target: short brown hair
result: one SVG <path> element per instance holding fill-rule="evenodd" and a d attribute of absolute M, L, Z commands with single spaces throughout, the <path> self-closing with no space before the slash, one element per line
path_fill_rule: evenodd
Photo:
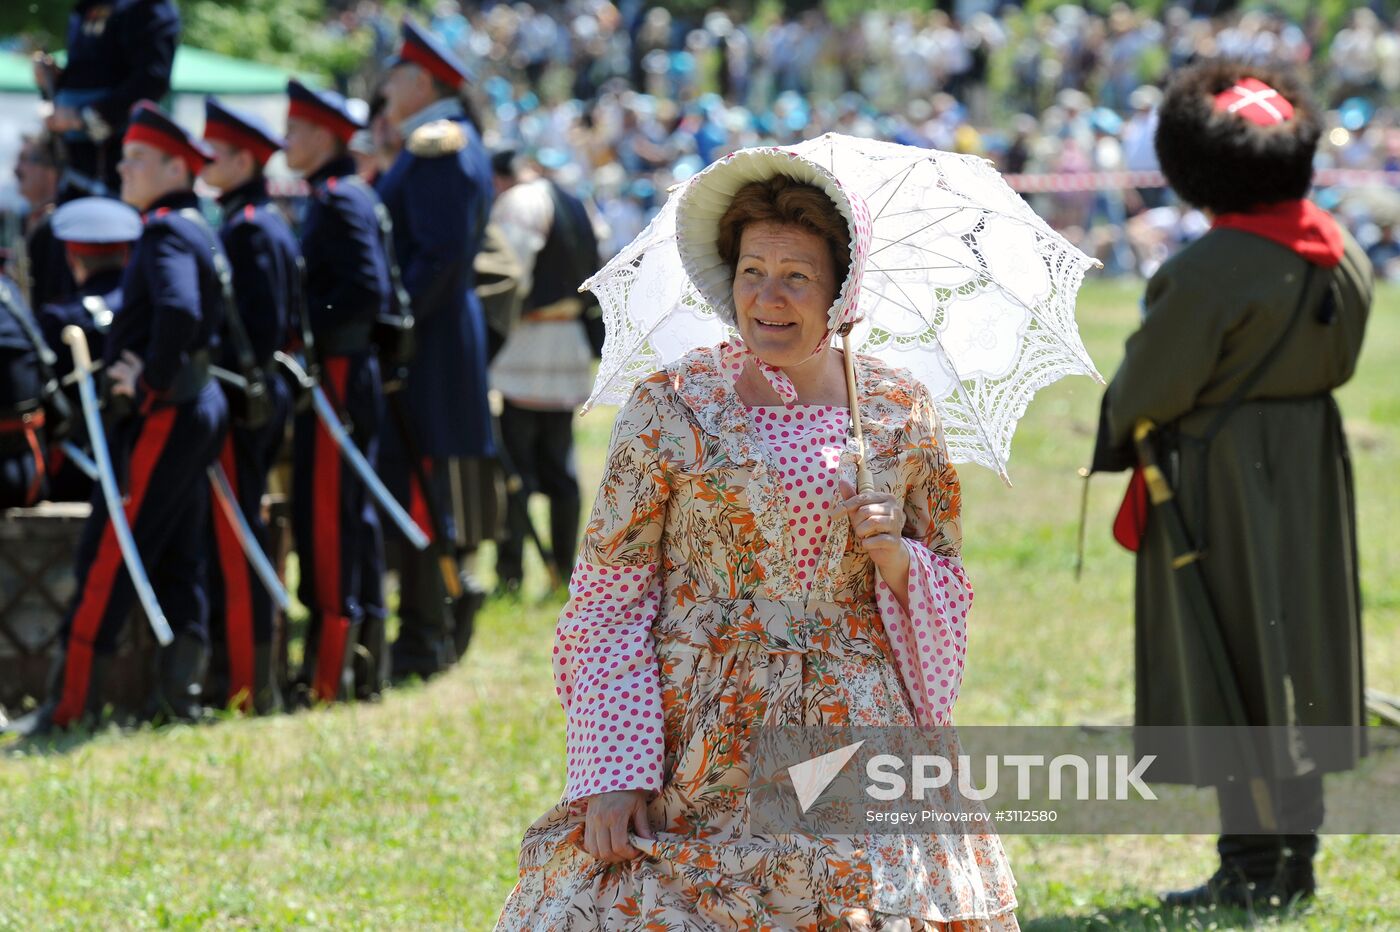
<path fill-rule="evenodd" d="M 749 183 L 741 187 L 720 220 L 716 246 L 719 256 L 733 270 L 737 269 L 740 241 L 744 228 L 751 223 L 771 222 L 796 226 L 825 239 L 830 249 L 834 268 L 837 272 L 837 289 L 839 293 L 849 271 L 850 259 L 850 239 L 848 225 L 829 196 L 818 187 L 779 174 L 768 179 Z"/>

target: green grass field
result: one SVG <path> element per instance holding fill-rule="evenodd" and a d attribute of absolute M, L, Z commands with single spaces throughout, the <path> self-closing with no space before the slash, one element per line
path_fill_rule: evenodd
<path fill-rule="evenodd" d="M 227 928 L 488 929 L 513 882 L 516 847 L 524 827 L 553 803 L 562 787 L 563 718 L 553 692 L 548 660 L 559 597 L 530 591 L 522 601 L 490 604 L 465 663 L 437 681 L 393 692 L 380 703 L 217 725 L 68 736 L 52 744 L 10 745 L 0 767 L 0 929 Z M 1089 456 L 1100 389 L 1079 377 L 1053 386 L 1034 401 L 1014 441 L 1010 490 L 984 469 L 964 468 L 965 558 L 977 587 L 968 671 L 957 716 L 962 724 L 1127 722 L 1132 709 L 1131 558 L 1113 544 L 1107 530 L 1122 487 L 1122 478 L 1096 479 L 1091 500 L 1086 569 L 1078 583 L 1072 575 L 1080 482 L 1074 472 Z M 1020 837 L 1005 839 L 1020 885 L 1020 919 L 1025 929 L 1220 929 L 1275 925 L 1300 929 L 1400 928 L 1400 836 L 1328 837 L 1318 863 L 1321 896 L 1314 906 L 1278 917 L 1212 912 L 1182 917 L 1154 910 L 1154 890 L 1200 882 L 1213 868 L 1213 837 Z M 1378 300 L 1358 377 L 1340 394 L 1357 460 L 1369 683 L 1400 693 L 1400 438 L 1400 290 L 1390 289 Z M 1081 319 L 1088 348 L 1106 376 L 1114 372 L 1123 338 L 1135 323 L 1140 285 L 1095 281 L 1083 293 Z M 600 411 L 582 421 L 580 465 L 590 491 L 597 478 L 610 415 Z"/>

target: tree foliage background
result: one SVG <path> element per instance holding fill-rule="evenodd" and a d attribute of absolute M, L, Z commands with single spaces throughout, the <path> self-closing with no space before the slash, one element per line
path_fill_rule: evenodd
<path fill-rule="evenodd" d="M 338 28 L 334 19 L 349 4 L 344 0 L 177 0 L 184 23 L 184 43 L 232 56 L 303 71 L 317 72 L 342 78 L 357 71 L 375 39 L 364 28 L 351 32 Z M 686 19 L 697 22 L 710 8 L 726 8 L 740 21 L 771 22 L 776 15 L 820 8 L 839 24 L 847 22 L 869 9 L 950 9 L 952 0 L 734 0 L 720 5 L 707 0 L 652 0 Z M 1157 14 L 1177 1 L 1200 16 L 1243 9 L 1278 10 L 1298 22 L 1314 22 L 1314 38 L 1328 40 L 1340 28 L 1357 5 L 1356 0 L 1136 0 L 1131 5 Z M 72 0 L 0 0 L 0 40 L 19 35 L 22 45 L 32 48 L 61 49 Z M 394 17 L 406 9 L 422 12 L 432 6 L 427 0 L 390 0 L 383 4 Z M 1061 0 L 1020 0 L 1028 13 L 1044 13 L 1066 4 Z M 1372 0 L 1368 5 L 1392 20 L 1400 10 L 1400 0 Z M 1075 5 L 1103 14 L 1118 0 L 1083 0 Z"/>
<path fill-rule="evenodd" d="M 325 0 L 176 0 L 182 17 L 182 43 L 239 58 L 258 61 L 304 72 L 344 75 L 356 70 L 370 49 L 371 37 L 362 30 L 349 34 L 331 25 L 336 7 Z M 0 3 L 0 37 L 20 35 L 28 47 L 54 50 L 64 47 L 68 16 L 73 4 L 64 0 L 9 0 Z"/>

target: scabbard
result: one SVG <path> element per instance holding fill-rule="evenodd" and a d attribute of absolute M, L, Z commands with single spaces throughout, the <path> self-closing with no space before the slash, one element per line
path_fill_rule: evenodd
<path fill-rule="evenodd" d="M 1197 632 L 1232 725 L 1245 727 L 1249 724 L 1239 686 L 1239 679 L 1226 646 L 1218 615 L 1209 592 L 1201 563 L 1202 554 L 1195 547 L 1181 512 L 1179 501 L 1160 466 L 1152 439 L 1157 427 L 1149 420 L 1143 418 L 1135 425 L 1134 442 L 1155 515 L 1162 521 L 1172 548 L 1173 576 L 1195 622 Z M 1267 782 L 1264 778 L 1257 750 L 1250 740 L 1239 743 L 1249 774 L 1249 783 L 1260 824 L 1264 829 L 1277 829 L 1277 823 Z"/>

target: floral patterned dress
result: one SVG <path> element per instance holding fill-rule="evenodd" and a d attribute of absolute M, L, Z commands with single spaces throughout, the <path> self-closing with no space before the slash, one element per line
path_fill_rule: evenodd
<path fill-rule="evenodd" d="M 971 592 L 960 563 L 959 488 L 931 399 L 920 383 L 867 357 L 857 357 L 862 418 L 875 486 L 904 499 L 911 566 L 907 613 L 880 580 L 869 558 L 849 540 L 849 522 L 837 510 L 839 480 L 856 481 L 845 409 L 807 405 L 752 409 L 740 402 L 725 368 L 727 345 L 694 352 L 642 382 L 616 419 L 606 469 L 557 631 L 553 669 L 567 719 L 565 792 L 559 803 L 528 828 L 521 846 L 519 881 L 506 902 L 497 930 L 1016 930 L 1014 880 L 995 834 L 765 835 L 749 832 L 746 800 L 755 734 L 761 725 L 948 725 L 961 679 Z M 631 838 L 643 856 L 615 866 L 596 861 L 581 848 L 586 796 L 624 788 L 649 791 L 648 820 L 656 840 Z"/>

